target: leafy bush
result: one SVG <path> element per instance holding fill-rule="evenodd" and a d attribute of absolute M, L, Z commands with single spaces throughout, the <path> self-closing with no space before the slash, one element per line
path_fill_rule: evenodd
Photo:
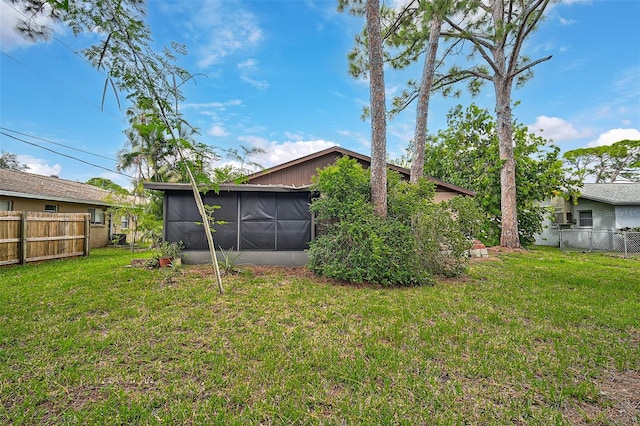
<path fill-rule="evenodd" d="M 469 197 L 460 196 L 456 196 L 445 203 L 448 209 L 452 212 L 462 234 L 470 240 L 478 239 L 487 245 L 496 245 L 499 239 L 498 227 L 495 226 L 489 216 L 480 204 L 477 199 Z"/>
<path fill-rule="evenodd" d="M 312 204 L 311 209 L 318 219 L 319 235 L 310 245 L 308 266 L 313 271 L 322 275 L 351 282 L 370 282 L 385 285 L 403 285 L 407 286 L 433 284 L 433 274 L 457 275 L 465 269 L 466 250 L 470 247 L 471 239 L 461 229 L 472 231 L 472 223 L 479 221 L 477 217 L 471 219 L 472 215 L 456 214 L 449 204 L 434 205 L 435 185 L 424 178 L 415 185 L 402 180 L 398 174 L 390 171 L 388 175 L 388 217 L 384 220 L 375 215 L 370 199 L 369 171 L 364 169 L 354 160 L 344 156 L 333 165 L 319 171 L 314 183 L 314 189 L 319 194 Z M 459 206 L 464 207 L 464 202 L 458 202 Z"/>

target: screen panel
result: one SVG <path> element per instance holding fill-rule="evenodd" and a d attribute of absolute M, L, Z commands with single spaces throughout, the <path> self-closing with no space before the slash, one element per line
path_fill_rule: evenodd
<path fill-rule="evenodd" d="M 277 220 L 310 220 L 311 215 L 309 209 L 310 204 L 309 193 L 279 193 L 277 196 Z"/>
<path fill-rule="evenodd" d="M 311 220 L 302 221 L 304 220 L 285 220 L 277 222 L 277 251 L 294 250 L 303 250 L 308 248 L 308 243 L 311 238 Z"/>
<path fill-rule="evenodd" d="M 270 221 L 266 222 L 260 221 L 248 221 L 246 222 L 241 222 L 240 229 L 240 250 L 264 250 L 275 251 L 275 233 L 276 225 L 275 221 Z"/>
<path fill-rule="evenodd" d="M 260 192 L 253 193 L 245 192 L 240 195 L 241 222 L 250 221 L 275 221 L 276 215 L 276 196 L 274 193 Z"/>

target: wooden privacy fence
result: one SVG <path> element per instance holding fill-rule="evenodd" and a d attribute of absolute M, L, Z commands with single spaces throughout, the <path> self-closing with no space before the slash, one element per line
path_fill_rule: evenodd
<path fill-rule="evenodd" d="M 67 257 L 84 256 L 89 255 L 89 240 L 90 226 L 88 213 L 53 213 L 9 211 L 0 211 L 0 265 L 17 264 Z"/>

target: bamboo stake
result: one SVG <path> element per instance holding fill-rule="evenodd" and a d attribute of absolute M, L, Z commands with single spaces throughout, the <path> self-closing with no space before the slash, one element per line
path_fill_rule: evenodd
<path fill-rule="evenodd" d="M 185 164 L 188 174 L 195 200 L 200 214 L 203 220 L 203 225 L 205 229 L 205 233 L 209 247 L 209 251 L 216 275 L 216 280 L 220 294 L 224 293 L 220 271 L 216 256 L 213 236 L 209 224 L 209 220 L 195 179 L 188 164 Z"/>

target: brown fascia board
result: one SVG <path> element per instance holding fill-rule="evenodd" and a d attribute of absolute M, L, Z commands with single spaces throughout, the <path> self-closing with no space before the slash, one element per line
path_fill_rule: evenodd
<path fill-rule="evenodd" d="M 310 154 L 306 156 L 257 172 L 247 176 L 248 180 L 259 177 L 281 170 L 327 155 L 333 153 L 338 153 L 366 162 L 371 163 L 371 157 L 338 146 L 334 146 L 315 153 Z M 476 196 L 475 191 L 469 190 L 443 181 L 432 177 L 426 176 L 428 180 L 442 187 L 471 196 Z M 411 171 L 406 168 L 389 163 L 387 163 L 387 167 L 404 175 L 409 176 Z"/>
<path fill-rule="evenodd" d="M 230 184 L 226 183 L 219 185 L 219 192 L 286 192 L 309 191 L 311 187 L 307 186 L 298 187 L 283 185 L 269 185 L 247 184 Z M 173 183 L 151 182 L 144 182 L 143 185 L 145 189 L 164 191 L 192 191 L 191 185 L 187 183 Z M 211 188 L 209 191 L 213 191 Z"/>

